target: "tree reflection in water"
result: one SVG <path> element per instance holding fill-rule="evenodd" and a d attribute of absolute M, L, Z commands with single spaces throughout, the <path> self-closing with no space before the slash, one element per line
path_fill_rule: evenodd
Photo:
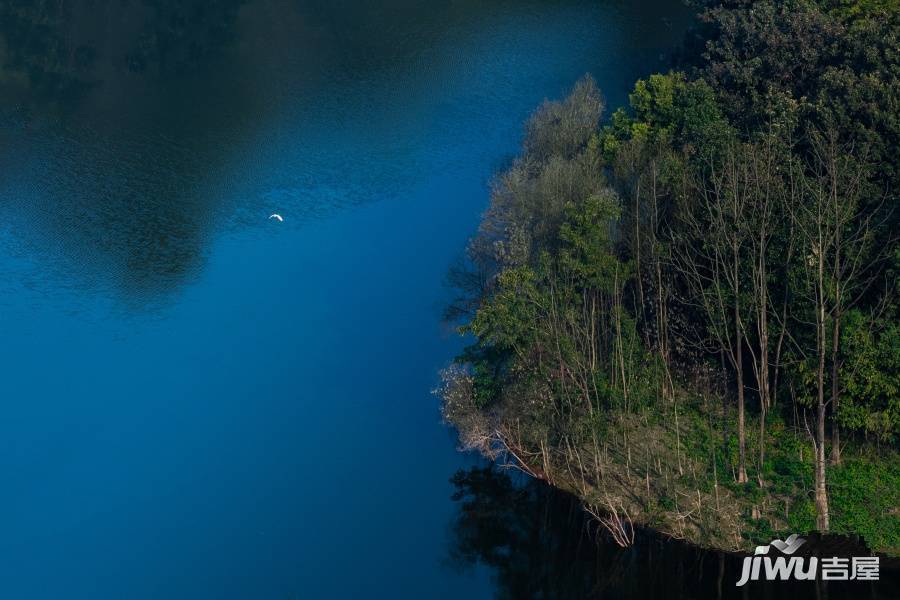
<path fill-rule="evenodd" d="M 850 582 L 755 582 L 739 588 L 734 585 L 739 579 L 743 556 L 705 550 L 646 531 L 637 530 L 633 547 L 621 549 L 590 520 L 575 498 L 532 479 L 519 481 L 494 467 L 477 467 L 457 472 L 452 479 L 459 510 L 454 522 L 449 562 L 459 569 L 481 563 L 491 569 L 497 585 L 497 597 L 513 599 L 538 598 L 554 599 L 611 598 L 624 600 L 765 598 L 772 599 L 887 599 L 900 597 L 900 584 L 895 562 L 882 558 L 881 581 L 876 583 Z M 846 556 L 866 554 L 865 550 L 849 540 L 832 537 L 822 540 L 813 535 L 799 553 Z"/>

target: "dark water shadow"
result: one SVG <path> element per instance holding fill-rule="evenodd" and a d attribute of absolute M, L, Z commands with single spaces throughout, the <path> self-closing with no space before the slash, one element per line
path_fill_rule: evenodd
<path fill-rule="evenodd" d="M 138 306 L 178 292 L 202 273 L 213 238 L 223 231 L 258 226 L 266 214 L 290 207 L 293 225 L 348 207 L 398 196 L 431 173 L 467 164 L 472 150 L 454 151 L 452 145 L 483 129 L 478 123 L 495 121 L 488 107 L 522 94 L 501 69 L 492 81 L 465 82 L 469 62 L 491 57 L 490 45 L 515 47 L 522 40 L 543 40 L 536 33 L 549 16 L 589 16 L 600 21 L 585 64 L 610 65 L 607 86 L 622 89 L 655 52 L 661 35 L 673 26 L 661 16 L 680 12 L 661 0 L 635 4 L 619 0 L 599 7 L 583 0 L 460 0 L 435 2 L 335 0 L 75 0 L 67 2 L 0 1 L 0 252 L 34 263 L 29 271 L 14 263 L 1 266 L 0 279 L 53 294 L 117 297 Z M 509 69 L 525 69 L 524 56 L 516 56 Z M 617 49 L 615 57 L 602 55 L 598 47 Z"/>
<path fill-rule="evenodd" d="M 735 585 L 741 574 L 743 555 L 706 550 L 644 530 L 637 530 L 633 547 L 621 549 L 590 520 L 575 498 L 532 479 L 518 481 L 493 467 L 477 467 L 460 471 L 451 479 L 456 489 L 453 499 L 458 503 L 458 514 L 453 523 L 449 563 L 460 569 L 479 564 L 489 567 L 497 584 L 496 598 L 518 599 L 539 598 L 611 598 L 625 600 L 676 599 L 717 599 L 826 600 L 859 599 L 885 600 L 900 598 L 900 574 L 896 560 L 881 558 L 880 582 L 752 582 L 739 588 Z M 869 554 L 859 542 L 838 536 L 819 537 L 811 534 L 796 556 L 865 556 Z"/>
<path fill-rule="evenodd" d="M 207 166 L 222 161 L 222 144 L 212 143 L 213 132 L 229 119 L 226 105 L 212 103 L 203 111 L 204 94 L 214 95 L 220 88 L 228 50 L 237 40 L 237 16 L 245 0 L 119 2 L 111 0 L 63 2 L 0 2 L 0 204 L 2 247 L 6 256 L 19 256 L 20 262 L 5 261 L 3 281 L 72 299 L 85 290 L 113 289 L 131 304 L 141 305 L 174 291 L 197 274 L 204 261 L 204 248 L 217 217 L 208 197 L 198 194 Z M 246 105 L 245 97 L 233 94 L 229 111 Z"/>

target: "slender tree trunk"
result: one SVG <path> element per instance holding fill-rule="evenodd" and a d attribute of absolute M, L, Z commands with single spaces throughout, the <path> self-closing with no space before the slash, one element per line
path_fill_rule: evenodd
<path fill-rule="evenodd" d="M 738 265 L 738 258 L 737 249 L 734 248 L 735 290 L 734 309 L 735 331 L 735 365 L 738 402 L 738 431 L 739 459 L 738 482 L 743 484 L 748 480 L 746 472 L 745 461 L 745 419 L 742 341 L 740 315 L 739 290 L 737 285 Z"/>
<path fill-rule="evenodd" d="M 842 285 L 841 257 L 842 251 L 842 214 L 838 178 L 839 169 L 836 163 L 837 158 L 833 145 L 829 154 L 830 188 L 830 196 L 834 219 L 834 250 L 833 279 L 835 285 L 834 296 L 834 304 L 832 318 L 831 381 L 832 447 L 831 460 L 832 464 L 840 464 L 840 439 L 838 419 L 839 371 L 838 351 L 839 347 L 839 335 L 842 305 L 841 301 Z"/>
<path fill-rule="evenodd" d="M 767 410 L 765 402 L 761 402 L 760 405 L 761 409 L 760 418 L 760 429 L 759 452 L 759 471 L 757 476 L 760 487 L 764 486 L 763 479 L 763 467 L 765 456 L 765 434 L 766 416 Z"/>
<path fill-rule="evenodd" d="M 835 309 L 835 314 L 833 322 L 831 357 L 832 361 L 831 368 L 831 404 L 832 426 L 832 434 L 831 463 L 835 465 L 840 464 L 841 460 L 840 443 L 840 436 L 838 418 L 839 386 L 839 351 L 840 337 L 841 309 L 839 303 Z"/>
<path fill-rule="evenodd" d="M 644 336 L 646 346 L 650 348 L 649 328 L 647 322 L 645 302 L 645 296 L 643 286 L 643 273 L 641 257 L 640 212 L 641 179 L 639 175 L 634 195 L 634 250 L 636 281 L 637 285 L 640 321 Z"/>
<path fill-rule="evenodd" d="M 744 398 L 744 388 L 742 358 L 742 340 L 739 321 L 739 306 L 736 300 L 735 304 L 736 334 L 735 364 L 736 374 L 736 381 L 738 401 L 738 432 L 739 454 L 739 460 L 738 483 L 744 483 L 748 480 L 745 465 L 745 421 Z"/>
<path fill-rule="evenodd" d="M 776 345 L 772 379 L 773 383 L 771 388 L 773 392 L 770 399 L 773 406 L 776 404 L 781 363 L 781 357 L 783 344 L 787 328 L 787 315 L 788 299 L 789 295 L 788 290 L 788 284 L 787 269 L 785 269 L 784 285 L 785 287 L 783 297 L 781 316 L 781 326 Z M 787 256 L 792 255 L 790 249 Z"/>
<path fill-rule="evenodd" d="M 825 308 L 823 262 L 823 251 L 820 246 L 818 259 L 819 263 L 818 276 L 817 345 L 818 357 L 817 380 L 817 395 L 818 403 L 817 407 L 815 485 L 815 501 L 817 513 L 817 529 L 822 532 L 827 532 L 829 528 L 829 510 L 825 476 L 825 424 L 824 379 L 826 350 L 825 345 Z"/>
<path fill-rule="evenodd" d="M 659 246 L 656 242 L 659 224 L 658 187 L 658 166 L 655 158 L 651 163 L 651 177 L 649 194 L 651 202 L 650 213 L 650 247 L 654 249 L 651 252 L 656 279 L 656 304 L 657 342 L 664 372 L 663 391 L 663 397 L 670 400 L 674 399 L 674 383 L 671 377 L 666 303 L 667 293 L 664 286 L 661 270 L 661 257 L 658 250 Z"/>
<path fill-rule="evenodd" d="M 760 426 L 758 483 L 763 487 L 763 468 L 765 457 L 766 427 L 766 417 L 770 402 L 769 362 L 768 291 L 765 250 L 766 246 L 766 231 L 761 229 L 758 245 L 759 250 L 757 270 L 758 302 L 757 314 L 759 339 L 758 384 L 760 399 Z"/>
<path fill-rule="evenodd" d="M 728 413 L 728 396 L 725 392 L 721 394 L 722 404 L 722 419 L 721 421 L 722 445 L 723 456 L 728 456 L 727 430 L 725 424 L 727 423 Z M 726 369 L 726 362 L 724 349 L 720 348 L 720 361 L 721 373 L 724 379 L 727 372 Z"/>
<path fill-rule="evenodd" d="M 824 446 L 825 434 L 825 414 L 823 381 L 824 371 L 824 361 L 820 361 L 819 384 L 819 402 L 817 410 L 817 432 L 815 480 L 815 500 L 817 515 L 816 526 L 819 531 L 824 532 L 829 531 L 829 511 L 825 477 L 825 450 Z"/>

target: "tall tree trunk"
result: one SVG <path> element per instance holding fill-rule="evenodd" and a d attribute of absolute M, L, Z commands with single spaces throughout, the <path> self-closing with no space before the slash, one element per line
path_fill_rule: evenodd
<path fill-rule="evenodd" d="M 639 316 L 641 327 L 643 331 L 646 347 L 650 348 L 651 344 L 647 320 L 645 302 L 645 295 L 643 287 L 643 271 L 641 257 L 640 211 L 641 178 L 639 175 L 634 194 L 634 205 L 633 212 L 634 228 L 633 237 L 635 268 L 639 308 Z"/>
<path fill-rule="evenodd" d="M 835 308 L 835 314 L 833 320 L 833 324 L 831 357 L 832 361 L 831 368 L 831 399 L 832 433 L 831 463 L 835 465 L 840 464 L 841 460 L 840 443 L 840 436 L 838 418 L 839 386 L 839 355 L 841 312 L 840 303 Z"/>
<path fill-rule="evenodd" d="M 760 421 L 759 460 L 759 471 L 757 475 L 758 482 L 761 488 L 764 484 L 763 479 L 763 468 L 765 456 L 765 440 L 766 432 L 765 434 L 766 416 L 767 410 L 765 402 L 761 402 L 760 405 L 761 410 L 760 417 Z"/>
<path fill-rule="evenodd" d="M 824 445 L 825 433 L 824 379 L 824 353 L 820 358 L 820 365 L 818 377 L 819 399 L 817 410 L 816 454 L 815 477 L 815 500 L 817 516 L 816 526 L 819 531 L 826 533 L 829 529 L 829 511 L 825 477 L 825 449 Z"/>
<path fill-rule="evenodd" d="M 838 407 L 839 385 L 838 375 L 839 367 L 838 355 L 839 345 L 839 334 L 841 315 L 842 272 L 841 268 L 842 238 L 841 200 L 839 192 L 837 158 L 833 152 L 830 155 L 829 167 L 831 184 L 830 195 L 834 216 L 834 252 L 833 279 L 835 287 L 834 294 L 834 303 L 832 317 L 831 379 L 832 448 L 831 459 L 832 464 L 840 464 L 840 440 L 838 418 Z"/>
<path fill-rule="evenodd" d="M 770 402 L 769 358 L 768 297 L 768 287 L 766 264 L 766 231 L 761 228 L 758 244 L 759 252 L 758 256 L 757 273 L 758 302 L 757 313 L 759 339 L 758 384 L 760 400 L 760 428 L 759 451 L 759 466 L 758 481 L 761 487 L 763 486 L 763 468 L 765 457 L 766 427 L 766 417 Z"/>
<path fill-rule="evenodd" d="M 742 355 L 742 339 L 740 323 L 739 306 L 739 302 L 736 296 L 734 305 L 735 321 L 735 359 L 736 381 L 738 400 L 738 429 L 739 461 L 738 482 L 743 483 L 748 482 L 745 465 L 745 422 L 744 399 L 744 389 Z"/>
<path fill-rule="evenodd" d="M 722 437 L 722 447 L 723 455 L 727 457 L 728 456 L 727 429 L 725 426 L 728 416 L 728 395 L 724 393 L 721 394 L 722 404 L 722 425 L 721 429 Z M 720 348 L 720 360 L 721 372 L 724 377 L 727 372 L 725 354 L 724 350 Z"/>
<path fill-rule="evenodd" d="M 829 528 L 829 510 L 825 476 L 825 423 L 824 380 L 826 348 L 825 343 L 825 296 L 823 266 L 823 252 L 820 245 L 819 252 L 817 326 L 817 349 L 818 357 L 817 380 L 817 408 L 815 482 L 815 500 L 817 515 L 816 528 L 822 532 L 827 532 Z"/>

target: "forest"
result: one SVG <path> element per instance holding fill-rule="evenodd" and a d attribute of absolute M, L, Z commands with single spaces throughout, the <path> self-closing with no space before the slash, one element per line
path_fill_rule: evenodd
<path fill-rule="evenodd" d="M 520 154 L 493 182 L 489 205 L 463 259 L 446 276 L 457 294 L 446 314 L 471 344 L 443 373 L 439 392 L 444 419 L 459 431 L 460 446 L 575 494 L 618 544 L 630 545 L 637 524 L 707 547 L 743 551 L 785 533 L 817 531 L 861 536 L 872 550 L 900 555 L 900 330 L 897 274 L 900 264 L 896 202 L 900 170 L 900 4 L 894 0 L 732 0 L 698 5 L 698 20 L 675 55 L 672 70 L 636 81 L 627 106 L 609 110 L 593 78 L 585 75 L 562 101 L 545 101 L 527 122 Z"/>

